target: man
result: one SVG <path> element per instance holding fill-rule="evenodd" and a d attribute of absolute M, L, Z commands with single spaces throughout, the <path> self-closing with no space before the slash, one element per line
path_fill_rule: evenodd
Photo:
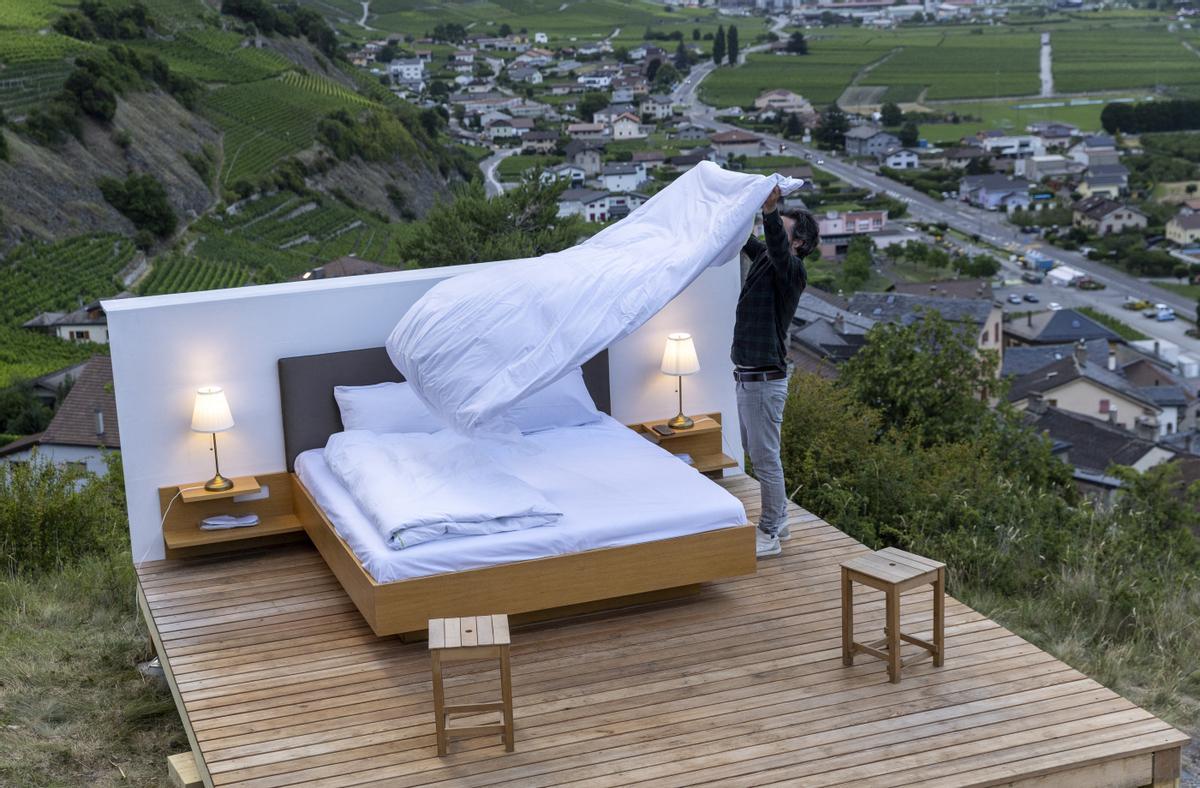
<path fill-rule="evenodd" d="M 787 335 L 807 278 L 803 259 L 819 245 L 818 225 L 809 212 L 790 208 L 781 216 L 778 208 L 781 192 L 776 186 L 762 206 L 766 244 L 752 236 L 741 250 L 751 261 L 737 303 L 732 352 L 742 444 L 761 486 L 762 509 L 756 534 L 756 553 L 760 558 L 781 553 L 780 538 L 786 538 L 787 499 L 780 453 L 781 427 L 788 389 Z"/>

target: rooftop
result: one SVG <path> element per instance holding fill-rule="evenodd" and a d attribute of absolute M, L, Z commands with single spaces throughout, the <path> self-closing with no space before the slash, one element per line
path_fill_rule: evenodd
<path fill-rule="evenodd" d="M 1133 465 L 1157 447 L 1155 442 L 1138 437 L 1130 431 L 1101 420 L 1047 406 L 1042 413 L 1027 413 L 1026 418 L 1033 427 L 1064 447 L 1067 453 L 1068 461 L 1077 468 L 1096 474 L 1103 474 L 1113 465 Z"/>
<path fill-rule="evenodd" d="M 1079 340 L 1104 339 L 1110 342 L 1121 342 L 1121 338 L 1113 331 L 1071 308 L 1030 314 L 1023 319 L 1016 319 L 1004 324 L 1005 332 L 1028 342 L 1040 344 L 1060 344 Z"/>
<path fill-rule="evenodd" d="M 902 293 L 855 293 L 849 300 L 849 311 L 885 322 L 899 322 L 907 325 L 918 319 L 921 310 L 931 310 L 940 313 L 942 317 L 951 322 L 981 325 L 987 321 L 994 306 L 990 299 L 907 295 Z"/>

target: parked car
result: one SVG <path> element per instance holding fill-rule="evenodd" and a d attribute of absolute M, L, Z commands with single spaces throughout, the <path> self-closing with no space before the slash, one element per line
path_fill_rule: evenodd
<path fill-rule="evenodd" d="M 1151 303 L 1143 299 L 1138 299 L 1131 296 L 1127 296 L 1121 308 L 1132 311 L 1137 311 L 1145 309 L 1149 307 Z"/>
<path fill-rule="evenodd" d="M 1039 232 L 1039 228 L 1035 226 L 1022 226 L 1020 232 L 1026 234 L 1036 234 Z"/>
<path fill-rule="evenodd" d="M 1155 304 L 1155 316 L 1157 321 L 1162 322 L 1174 321 L 1176 317 L 1174 309 L 1164 304 Z"/>
<path fill-rule="evenodd" d="M 1105 289 L 1106 285 L 1090 277 L 1084 277 L 1077 280 L 1074 284 L 1078 289 L 1092 291 Z"/>
<path fill-rule="evenodd" d="M 1058 311 L 1064 308 L 1062 306 L 1059 302 L 1050 302 L 1048 306 L 1049 310 L 1054 311 Z"/>
<path fill-rule="evenodd" d="M 1033 293 L 1025 293 L 1023 297 L 1025 302 L 1034 303 L 1038 303 L 1039 299 L 1037 295 Z"/>
<path fill-rule="evenodd" d="M 1010 304 L 1018 305 L 1022 303 L 1022 299 L 1020 295 L 1016 293 L 1012 293 L 1008 295 L 1007 299 Z"/>
<path fill-rule="evenodd" d="M 1044 280 L 1044 275 L 1031 271 L 1026 271 L 1021 274 L 1021 279 L 1026 282 L 1032 284 L 1041 284 Z"/>

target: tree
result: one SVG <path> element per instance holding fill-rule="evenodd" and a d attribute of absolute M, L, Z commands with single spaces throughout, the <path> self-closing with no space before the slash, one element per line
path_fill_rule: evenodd
<path fill-rule="evenodd" d="M 691 35 L 693 41 L 700 41 L 702 36 L 700 28 L 694 28 Z"/>
<path fill-rule="evenodd" d="M 814 133 L 814 137 L 818 144 L 827 149 L 837 148 L 843 146 L 845 133 L 849 130 L 849 120 L 836 104 L 829 106 L 822 115 Z"/>
<path fill-rule="evenodd" d="M 739 51 L 738 33 L 736 26 L 731 25 L 727 33 L 727 37 L 726 46 L 728 62 L 731 65 L 737 65 L 738 61 Z"/>
<path fill-rule="evenodd" d="M 161 183 L 150 174 L 130 175 L 124 182 L 113 178 L 101 178 L 97 184 L 106 201 L 132 222 L 137 229 L 149 231 L 160 237 L 167 237 L 176 227 L 177 219 L 167 199 L 166 192 Z"/>
<path fill-rule="evenodd" d="M 896 127 L 901 125 L 904 121 L 904 115 L 898 105 L 893 102 L 885 102 L 881 108 L 881 123 L 886 127 Z"/>
<path fill-rule="evenodd" d="M 856 291 L 866 284 L 870 277 L 873 260 L 871 242 L 862 235 L 853 237 L 850 243 L 843 266 L 842 275 L 843 288 L 847 291 Z"/>
<path fill-rule="evenodd" d="M 898 137 L 902 145 L 906 147 L 913 147 L 917 145 L 919 140 L 919 128 L 915 122 L 909 121 L 903 124 L 898 133 Z"/>
<path fill-rule="evenodd" d="M 609 98 L 607 94 L 599 91 L 588 91 L 582 98 L 577 105 L 580 116 L 587 122 L 591 122 L 595 112 L 604 108 L 609 105 Z"/>
<path fill-rule="evenodd" d="M 576 243 L 585 229 L 580 216 L 559 217 L 557 201 L 567 182 L 543 184 L 535 178 L 490 200 L 486 196 L 482 182 L 477 179 L 456 188 L 453 202 L 436 204 L 422 220 L 409 225 L 410 232 L 401 250 L 403 257 L 425 267 L 530 257 L 561 250 Z"/>
<path fill-rule="evenodd" d="M 799 31 L 795 31 L 789 37 L 785 50 L 790 54 L 807 55 L 808 51 L 807 42 L 803 33 Z"/>
<path fill-rule="evenodd" d="M 680 75 L 679 71 L 670 63 L 664 63 L 658 70 L 653 85 L 654 90 L 663 93 L 669 92 L 675 84 L 679 81 Z"/>
<path fill-rule="evenodd" d="M 720 66 L 725 57 L 726 47 L 726 35 L 722 24 L 719 28 L 713 40 L 712 58 L 715 65 Z"/>
<path fill-rule="evenodd" d="M 793 112 L 788 115 L 784 131 L 785 136 L 792 138 L 798 137 L 803 135 L 804 127 L 803 123 L 797 113 Z"/>
<path fill-rule="evenodd" d="M 682 73 L 687 73 L 691 67 L 691 61 L 689 53 L 682 41 L 678 43 L 674 56 L 673 64 L 677 72 Z"/>
<path fill-rule="evenodd" d="M 502 23 L 498 29 L 498 33 L 500 37 L 507 37 L 512 34 L 512 30 L 511 26 L 507 23 Z"/>
<path fill-rule="evenodd" d="M 1190 273 L 1190 268 L 1188 264 L 1184 263 L 1177 263 L 1173 269 L 1173 276 L 1181 280 L 1181 282 L 1186 282 L 1187 279 Z"/>
<path fill-rule="evenodd" d="M 653 81 L 662 65 L 662 60 L 659 58 L 654 58 L 646 64 L 645 72 L 647 80 Z"/>
<path fill-rule="evenodd" d="M 993 351 L 980 352 L 975 343 L 975 325 L 964 326 L 946 321 L 936 310 L 918 312 L 918 318 L 910 323 L 879 323 L 869 332 L 865 346 L 842 367 L 841 381 L 858 400 L 878 411 L 886 424 L 909 433 L 922 445 L 968 439 L 979 434 L 993 418 L 987 397 L 998 394 L 1001 384 L 996 376 L 998 360 Z"/>

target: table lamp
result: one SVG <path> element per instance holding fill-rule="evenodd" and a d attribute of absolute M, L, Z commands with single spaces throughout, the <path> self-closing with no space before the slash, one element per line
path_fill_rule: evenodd
<path fill-rule="evenodd" d="M 677 376 L 679 380 L 679 414 L 666 423 L 670 428 L 680 430 L 691 428 L 694 423 L 692 419 L 684 415 L 682 399 L 682 377 L 700 372 L 700 367 L 692 336 L 688 333 L 671 333 L 667 339 L 661 365 L 662 374 Z"/>
<path fill-rule="evenodd" d="M 212 434 L 215 474 L 204 486 L 205 490 L 216 492 L 233 488 L 234 482 L 220 474 L 217 450 L 216 433 L 233 427 L 234 423 L 228 403 L 222 388 L 214 386 L 197 389 L 191 426 L 192 431 Z"/>

